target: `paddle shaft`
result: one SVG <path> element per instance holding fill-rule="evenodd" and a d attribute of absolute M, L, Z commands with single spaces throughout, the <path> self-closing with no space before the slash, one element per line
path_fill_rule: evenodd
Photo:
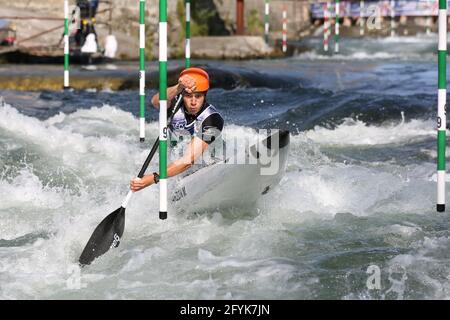
<path fill-rule="evenodd" d="M 107 252 L 110 248 L 118 246 L 124 231 L 125 221 L 125 209 L 133 194 L 133 193 L 130 189 L 121 207 L 110 214 L 100 223 L 94 231 L 84 249 L 79 259 L 80 266 L 88 265 L 96 258 Z M 152 148 L 139 173 L 138 177 L 142 178 L 159 145 L 159 139 L 158 137 Z M 173 111 L 168 118 L 168 122 L 170 123 L 175 113 L 179 110 L 182 97 L 184 92 L 182 91 L 176 103 Z"/>
<path fill-rule="evenodd" d="M 159 145 L 159 136 L 154 143 L 151 150 L 144 163 L 137 177 L 141 179 L 144 175 Z M 179 110 L 181 106 L 180 102 L 181 102 L 183 96 L 184 90 L 180 93 L 178 100 L 176 102 L 175 107 L 173 111 L 170 115 L 168 119 L 168 120 L 169 125 L 175 113 Z M 124 207 L 125 209 L 127 205 L 132 196 L 133 192 L 130 190 L 122 204 L 123 209 Z"/>
<path fill-rule="evenodd" d="M 158 147 L 159 141 L 159 137 L 158 137 L 155 142 L 153 146 L 138 175 L 138 178 L 142 178 L 144 175 Z M 178 111 L 181 106 L 180 102 L 181 102 L 183 95 L 183 91 L 176 102 L 174 110 L 171 114 L 168 119 L 168 123 L 170 123 L 175 113 Z"/>

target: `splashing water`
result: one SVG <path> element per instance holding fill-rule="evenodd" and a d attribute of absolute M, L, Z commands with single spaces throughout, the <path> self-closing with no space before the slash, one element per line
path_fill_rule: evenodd
<path fill-rule="evenodd" d="M 278 186 L 262 197 L 254 208 L 247 210 L 212 211 L 201 215 L 183 215 L 171 212 L 167 221 L 158 220 L 158 190 L 152 187 L 137 193 L 127 208 L 126 227 L 120 246 L 81 270 L 77 264 L 78 257 L 96 225 L 109 213 L 118 207 L 130 180 L 140 167 L 148 152 L 150 142 L 143 145 L 137 141 L 139 126 L 137 95 L 134 91 L 77 92 L 73 93 L 0 91 L 5 100 L 0 106 L 0 298 L 5 299 L 96 299 L 448 299 L 450 285 L 448 274 L 449 219 L 446 213 L 435 213 L 436 176 L 435 125 L 436 75 L 432 61 L 417 62 L 414 55 L 423 56 L 429 43 L 409 41 L 406 45 L 417 48 L 399 62 L 396 52 L 389 51 L 392 40 L 372 40 L 367 46 L 378 45 L 381 51 L 376 59 L 366 62 L 367 48 L 358 51 L 352 41 L 339 57 L 322 59 L 315 52 L 283 60 L 220 63 L 221 72 L 238 82 L 210 90 L 207 97 L 224 115 L 229 137 L 238 137 L 256 128 L 285 128 L 291 131 L 291 146 L 286 173 Z M 158 134 L 157 113 L 149 110 L 146 136 L 151 142 Z M 371 280 L 380 285 L 376 288 L 367 287 Z M 378 275 L 367 270 L 379 270 L 379 281 L 372 277 Z M 149 170 L 157 170 L 157 163 L 152 163 Z M 208 62 L 213 70 L 219 63 Z"/>

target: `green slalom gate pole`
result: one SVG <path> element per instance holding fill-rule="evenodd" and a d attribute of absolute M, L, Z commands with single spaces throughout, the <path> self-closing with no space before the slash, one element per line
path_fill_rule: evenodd
<path fill-rule="evenodd" d="M 65 0 L 64 3 L 64 84 L 63 88 L 65 89 L 69 89 L 70 85 L 69 84 L 69 0 Z"/>
<path fill-rule="evenodd" d="M 159 219 L 167 219 L 167 4 L 166 0 L 159 0 L 159 7 L 160 20 L 159 25 L 159 73 L 160 77 L 159 90 L 159 125 L 160 129 L 159 134 L 160 141 L 159 142 L 159 164 L 160 186 L 160 204 Z"/>
<path fill-rule="evenodd" d="M 191 5 L 191 4 L 190 0 L 185 0 L 186 20 L 186 28 L 185 32 L 186 32 L 185 52 L 185 67 L 188 68 L 191 66 L 190 55 L 190 40 L 191 36 L 190 27 Z"/>
<path fill-rule="evenodd" d="M 267 45 L 269 42 L 269 19 L 270 5 L 269 0 L 265 0 L 265 41 Z"/>
<path fill-rule="evenodd" d="M 339 19 L 340 7 L 340 0 L 336 0 L 335 5 L 335 13 L 336 17 L 335 18 L 335 53 L 339 53 L 339 31 L 340 23 Z"/>
<path fill-rule="evenodd" d="M 140 45 L 139 52 L 140 62 L 139 85 L 139 93 L 140 115 L 140 141 L 143 142 L 145 141 L 145 82 L 146 78 L 145 69 L 145 0 L 140 0 L 140 18 L 139 41 Z"/>
<path fill-rule="evenodd" d="M 438 115 L 437 120 L 438 136 L 437 147 L 438 151 L 437 164 L 437 211 L 441 212 L 445 211 L 445 195 L 446 157 L 445 153 L 446 145 L 446 96 L 447 92 L 446 87 L 446 67 L 447 45 L 447 0 L 439 0 L 439 32 L 438 55 Z"/>

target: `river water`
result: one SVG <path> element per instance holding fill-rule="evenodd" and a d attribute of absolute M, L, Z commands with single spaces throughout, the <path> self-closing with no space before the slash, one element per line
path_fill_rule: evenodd
<path fill-rule="evenodd" d="M 169 211 L 169 220 L 158 220 L 158 191 L 153 186 L 137 193 L 127 208 L 125 232 L 119 248 L 110 251 L 89 266 L 79 269 L 77 260 L 93 229 L 109 213 L 117 208 L 126 194 L 129 180 L 138 172 L 158 131 L 157 111 L 147 110 L 146 144 L 138 143 L 139 115 L 137 90 L 111 91 L 84 90 L 71 92 L 31 91 L 1 91 L 0 122 L 0 299 L 382 299 L 448 299 L 450 295 L 450 221 L 448 213 L 436 213 L 436 185 L 437 37 L 433 35 L 382 39 L 342 39 L 340 55 L 323 54 L 320 39 L 310 39 L 299 44 L 312 50 L 284 59 L 244 61 L 193 61 L 208 68 L 214 83 L 207 97 L 224 115 L 227 137 L 238 137 L 252 129 L 283 128 L 291 131 L 291 147 L 286 172 L 279 185 L 261 198 L 256 206 L 248 210 L 211 211 L 201 215 L 180 215 Z M 45 73 L 47 66 L 29 66 L 39 73 Z M 168 67 L 181 66 L 182 61 L 174 61 Z M 131 68 L 118 64 L 118 70 Z M 157 91 L 147 90 L 148 97 Z"/>

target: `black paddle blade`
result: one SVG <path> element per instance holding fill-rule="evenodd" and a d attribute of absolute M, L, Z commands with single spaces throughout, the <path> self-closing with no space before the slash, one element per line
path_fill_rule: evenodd
<path fill-rule="evenodd" d="M 110 214 L 97 226 L 85 247 L 79 259 L 80 266 L 88 265 L 96 258 L 107 252 L 110 248 L 118 246 L 124 231 L 125 221 L 125 208 L 121 207 Z"/>

